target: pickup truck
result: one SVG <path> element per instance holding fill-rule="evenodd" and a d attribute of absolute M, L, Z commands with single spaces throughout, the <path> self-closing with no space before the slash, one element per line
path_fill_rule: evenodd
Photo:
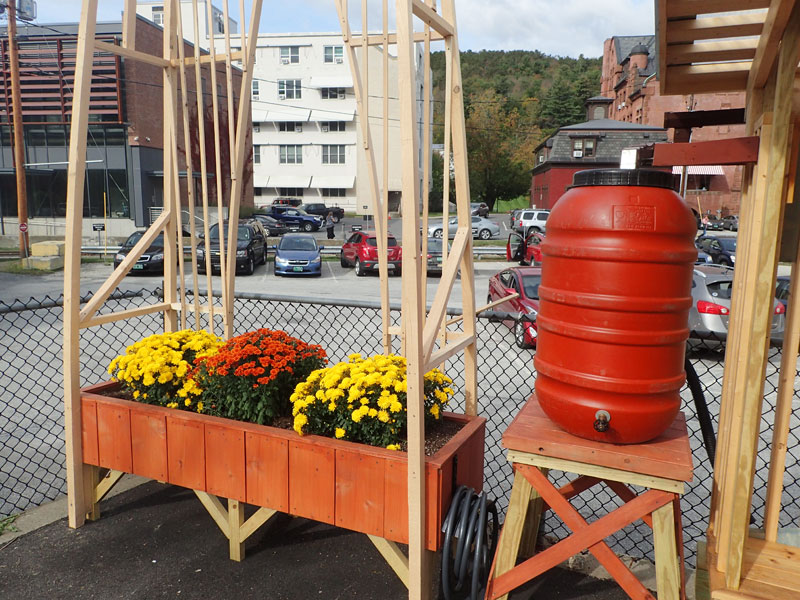
<path fill-rule="evenodd" d="M 308 232 L 320 230 L 324 218 L 309 214 L 300 209 L 289 206 L 280 206 L 272 205 L 261 211 L 261 214 L 265 214 L 275 219 L 284 223 L 291 228 L 298 229 Z"/>
<path fill-rule="evenodd" d="M 338 223 L 344 216 L 344 209 L 337 206 L 328 206 L 323 203 L 303 203 L 298 208 L 312 215 L 321 216 L 324 220 L 328 213 L 331 211 L 334 223 Z"/>

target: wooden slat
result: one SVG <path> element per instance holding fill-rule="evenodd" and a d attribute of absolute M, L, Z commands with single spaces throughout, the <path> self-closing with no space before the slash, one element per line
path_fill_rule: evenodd
<path fill-rule="evenodd" d="M 655 565 L 658 593 L 659 598 L 672 598 L 676 600 L 682 597 L 682 583 L 680 570 L 682 566 L 678 560 L 678 550 L 676 540 L 676 534 L 675 519 L 673 503 L 669 503 L 653 511 L 651 516 L 652 520 Z"/>
<path fill-rule="evenodd" d="M 246 437 L 246 501 L 250 504 L 269 507 L 284 512 L 289 512 L 289 475 L 288 440 L 247 432 Z"/>
<path fill-rule="evenodd" d="M 384 45 L 384 35 L 373 34 L 367 36 L 367 45 L 374 46 Z M 361 35 L 351 35 L 348 42 L 352 47 L 359 47 L 363 44 Z M 393 45 L 397 43 L 397 38 L 396 34 L 392 33 L 386 36 L 386 43 Z M 425 34 L 421 32 L 416 32 L 414 35 L 414 42 L 424 42 L 425 38 Z M 431 41 L 441 41 L 445 39 L 442 35 L 436 32 L 431 32 Z"/>
<path fill-rule="evenodd" d="M 411 5 L 413 14 L 427 25 L 440 34 L 445 37 L 452 36 L 455 32 L 455 27 L 448 21 L 420 0 L 411 0 Z"/>
<path fill-rule="evenodd" d="M 770 0 L 662 0 L 658 3 L 666 5 L 666 17 L 673 18 L 693 17 L 698 15 L 731 12 L 743 10 L 751 10 L 767 8 L 770 4 Z"/>
<path fill-rule="evenodd" d="M 253 515 L 245 521 L 240 530 L 240 535 L 242 540 L 245 540 L 256 531 L 265 523 L 275 515 L 278 514 L 278 511 L 264 507 L 260 507 Z"/>
<path fill-rule="evenodd" d="M 469 346 L 475 343 L 476 339 L 474 335 L 449 333 L 448 338 L 448 343 L 436 351 L 431 354 L 424 366 L 424 371 L 426 372 L 438 366 L 451 357 L 457 354 Z"/>
<path fill-rule="evenodd" d="M 676 143 L 671 144 L 661 143 L 654 145 L 653 166 L 698 165 L 734 165 L 752 163 L 756 162 L 758 158 L 759 138 L 755 136 L 749 137 L 722 139 L 704 142 Z"/>
<path fill-rule="evenodd" d="M 130 473 L 133 471 L 132 461 L 130 411 L 126 408 L 98 402 L 97 409 L 99 466 Z"/>
<path fill-rule="evenodd" d="M 104 314 L 90 318 L 80 324 L 80 328 L 86 328 L 104 324 L 137 317 L 156 312 L 163 311 L 172 307 L 167 303 L 163 302 L 156 304 L 115 312 Z"/>
<path fill-rule="evenodd" d="M 796 0 L 771 0 L 764 24 L 763 32 L 759 39 L 758 45 L 750 74 L 748 80 L 748 89 L 765 87 L 766 81 L 774 66 L 777 58 L 779 42 L 782 38 L 790 15 L 796 3 Z"/>
<path fill-rule="evenodd" d="M 223 497 L 242 501 L 246 501 L 245 484 L 245 434 L 241 429 L 235 426 L 230 427 L 206 425 L 204 428 L 206 457 L 206 490 L 210 493 Z"/>
<path fill-rule="evenodd" d="M 82 400 L 81 405 L 82 457 L 83 463 L 97 466 L 99 462 L 97 431 L 97 423 L 96 402 L 89 400 Z"/>
<path fill-rule="evenodd" d="M 200 490 L 193 490 L 209 514 L 226 537 L 230 537 L 230 530 L 227 511 L 217 497 Z"/>
<path fill-rule="evenodd" d="M 709 110 L 694 111 L 665 112 L 663 124 L 664 128 L 690 128 L 719 125 L 736 125 L 745 123 L 745 112 L 744 108 L 733 108 L 729 109 Z"/>
<path fill-rule="evenodd" d="M 755 57 L 758 38 L 746 38 L 742 39 L 684 44 L 678 44 L 669 47 L 666 63 L 668 66 L 700 62 L 717 62 L 751 60 Z"/>
<path fill-rule="evenodd" d="M 362 455 L 357 451 L 338 449 L 336 453 L 335 486 L 335 526 L 362 532 L 372 536 L 384 537 L 384 512 L 376 508 L 384 506 L 384 485 L 385 461 L 380 458 Z"/>
<path fill-rule="evenodd" d="M 739 69 L 729 72 L 725 70 L 711 74 L 689 73 L 681 70 L 687 67 L 666 67 L 666 73 L 663 95 L 702 93 L 733 92 L 745 90 L 748 73 L 748 69 Z"/>
<path fill-rule="evenodd" d="M 239 562 L 244 559 L 244 539 L 241 534 L 241 530 L 244 523 L 244 507 L 238 500 L 229 498 L 227 514 L 228 518 L 229 559 Z"/>
<path fill-rule="evenodd" d="M 206 491 L 205 456 L 204 429 L 203 423 L 183 418 L 179 415 L 167 416 L 167 439 L 168 479 L 169 483 L 196 490 Z"/>
<path fill-rule="evenodd" d="M 191 67 L 198 63 L 203 65 L 230 60 L 234 61 L 242 59 L 243 55 L 242 51 L 234 51 L 229 55 L 225 53 L 221 54 L 204 54 L 198 59 L 194 57 L 184 57 L 183 62 L 184 66 Z M 177 68 L 180 64 L 180 59 L 174 59 L 170 61 L 170 65 Z"/>
<path fill-rule="evenodd" d="M 373 535 L 367 534 L 370 540 L 402 582 L 407 587 L 409 586 L 408 559 L 394 542 Z"/>
<path fill-rule="evenodd" d="M 159 481 L 168 481 L 166 417 L 162 414 L 155 414 L 137 410 L 131 412 L 131 423 L 132 473 Z"/>
<path fill-rule="evenodd" d="M 135 50 L 135 40 L 137 16 L 136 11 L 136 0 L 125 0 L 123 11 L 122 46 L 131 50 Z"/>
<path fill-rule="evenodd" d="M 730 15 L 707 17 L 675 21 L 667 21 L 666 26 L 666 42 L 670 44 L 708 39 L 733 38 L 747 36 L 757 36 L 761 34 L 765 17 L 764 13 L 746 13 Z"/>
<path fill-rule="evenodd" d="M 117 55 L 133 60 L 139 61 L 148 64 L 159 67 L 166 67 L 170 66 L 170 62 L 162 58 L 143 52 L 134 50 L 123 46 L 95 40 L 94 47 L 98 50 L 111 53 Z"/>
<path fill-rule="evenodd" d="M 302 442 L 289 442 L 289 473 L 313 473 L 310 477 L 289 477 L 289 502 L 291 514 L 331 524 L 335 523 L 335 451 L 331 448 L 309 444 Z"/>
<path fill-rule="evenodd" d="M 121 471 L 111 470 L 105 476 L 99 483 L 95 489 L 94 498 L 94 502 L 97 503 L 101 501 L 112 489 L 125 473 Z"/>

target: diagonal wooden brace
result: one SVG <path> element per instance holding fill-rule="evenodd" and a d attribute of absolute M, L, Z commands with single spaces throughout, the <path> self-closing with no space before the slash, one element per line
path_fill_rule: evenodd
<path fill-rule="evenodd" d="M 524 476 L 554 511 L 574 533 L 543 552 L 525 561 L 510 571 L 495 578 L 487 592 L 487 598 L 494 599 L 504 595 L 580 551 L 588 549 L 609 572 L 631 598 L 655 600 L 641 583 L 602 540 L 622 528 L 674 500 L 676 494 L 657 490 L 649 490 L 591 524 L 587 523 L 574 507 L 560 493 L 539 469 L 530 465 L 516 464 L 516 477 Z"/>

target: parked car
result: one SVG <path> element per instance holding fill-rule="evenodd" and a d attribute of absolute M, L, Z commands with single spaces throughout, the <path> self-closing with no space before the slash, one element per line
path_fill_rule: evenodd
<path fill-rule="evenodd" d="M 776 298 L 783 304 L 784 308 L 788 308 L 788 302 L 790 287 L 790 276 L 778 276 L 776 283 Z"/>
<path fill-rule="evenodd" d="M 266 232 L 260 222 L 255 219 L 239 220 L 237 232 L 236 270 L 250 275 L 254 272 L 256 264 L 265 264 L 267 259 Z M 208 239 L 202 241 L 197 250 L 198 271 L 205 273 L 206 268 L 206 252 L 210 252 L 212 272 L 220 269 L 220 248 L 219 222 L 210 228 Z M 225 229 L 226 235 L 229 229 L 226 222 Z M 227 252 L 227 237 L 225 241 Z"/>
<path fill-rule="evenodd" d="M 730 266 L 735 266 L 736 242 L 736 238 L 710 235 L 701 235 L 695 241 L 697 248 L 710 255 L 714 263 Z"/>
<path fill-rule="evenodd" d="M 515 209 L 509 212 L 509 228 L 513 230 L 515 225 L 515 222 L 519 220 L 519 216 L 527 209 Z"/>
<path fill-rule="evenodd" d="M 340 258 L 341 267 L 355 267 L 356 276 L 363 276 L 370 270 L 378 271 L 378 254 L 376 233 L 372 231 L 357 231 L 352 233 L 342 246 Z M 401 261 L 402 257 L 402 251 L 395 237 L 390 234 L 387 240 L 388 263 L 394 274 L 399 276 L 402 271 Z"/>
<path fill-rule="evenodd" d="M 496 306 L 495 310 L 511 313 L 517 313 L 534 317 L 538 314 L 539 306 L 539 296 L 538 292 L 541 281 L 541 267 L 511 267 L 491 276 L 489 280 L 487 303 L 494 302 L 514 293 L 520 294 L 517 298 L 504 302 Z M 535 321 L 515 320 L 506 320 L 505 324 L 513 328 L 516 345 L 520 348 L 530 348 L 536 345 L 538 334 Z"/>
<path fill-rule="evenodd" d="M 282 236 L 290 231 L 290 229 L 286 224 L 271 217 L 269 215 L 257 213 L 251 216 L 260 222 L 269 236 L 274 237 Z"/>
<path fill-rule="evenodd" d="M 483 217 L 488 217 L 490 211 L 488 205 L 482 201 L 478 203 L 470 203 L 471 215 Z"/>
<path fill-rule="evenodd" d="M 442 271 L 442 265 L 443 251 L 442 253 L 443 241 L 441 238 L 434 238 L 430 237 L 427 241 L 427 262 L 426 262 L 428 274 L 437 274 L 441 275 Z"/>
<path fill-rule="evenodd" d="M 311 215 L 300 209 L 289 206 L 271 205 L 265 214 L 271 217 L 286 224 L 290 228 L 302 230 L 306 232 L 310 232 L 319 230 L 323 222 L 322 216 Z"/>
<path fill-rule="evenodd" d="M 160 233 L 132 267 L 130 273 L 163 273 L 164 269 L 164 234 Z M 125 240 L 114 258 L 114 267 L 116 269 L 146 232 L 144 231 L 135 231 Z M 182 234 L 184 238 L 184 247 L 190 246 L 191 233 L 187 230 L 183 229 Z"/>
<path fill-rule="evenodd" d="M 302 204 L 302 198 L 284 197 L 278 197 L 273 200 L 272 205 L 279 206 L 288 206 L 297 207 Z"/>
<path fill-rule="evenodd" d="M 692 305 L 689 311 L 689 329 L 703 333 L 727 334 L 730 314 L 734 270 L 730 267 L 719 265 L 698 265 L 694 267 L 692 286 Z M 771 335 L 781 335 L 784 329 L 786 307 L 777 299 L 773 299 L 773 314 L 771 326 Z"/>
<path fill-rule="evenodd" d="M 292 274 L 297 275 L 308 275 L 321 276 L 321 260 L 320 251 L 323 247 L 317 245 L 316 241 L 310 234 L 302 233 L 290 233 L 285 235 L 275 249 L 274 272 L 275 276 Z"/>
<path fill-rule="evenodd" d="M 530 209 L 521 211 L 512 228 L 519 233 L 526 235 L 531 231 L 542 233 L 546 233 L 546 222 L 550 214 L 550 210 L 534 209 Z"/>
<path fill-rule="evenodd" d="M 535 265 L 542 262 L 542 256 L 541 245 L 544 240 L 544 235 L 535 231 L 531 231 L 527 237 L 523 238 L 520 234 L 513 232 L 509 235 L 506 248 L 506 260 L 519 262 L 520 265 Z"/>
<path fill-rule="evenodd" d="M 479 238 L 483 240 L 487 240 L 499 236 L 500 228 L 497 224 L 490 220 L 479 216 L 472 216 L 472 234 L 474 238 Z M 428 236 L 439 238 L 443 237 L 443 222 L 441 220 L 430 222 L 428 228 Z M 448 222 L 448 233 L 450 238 L 454 237 L 458 227 L 458 217 L 452 217 Z"/>
<path fill-rule="evenodd" d="M 738 215 L 728 215 L 722 218 L 722 225 L 723 229 L 731 231 L 738 231 L 739 219 Z"/>
<path fill-rule="evenodd" d="M 302 203 L 298 208 L 305 211 L 307 213 L 313 215 L 321 216 L 324 220 L 328 213 L 331 211 L 334 223 L 338 223 L 344 216 L 344 209 L 337 206 L 328 206 L 323 203 Z"/>
<path fill-rule="evenodd" d="M 703 225 L 706 231 L 723 231 L 723 221 L 713 216 L 709 216 L 705 217 Z"/>

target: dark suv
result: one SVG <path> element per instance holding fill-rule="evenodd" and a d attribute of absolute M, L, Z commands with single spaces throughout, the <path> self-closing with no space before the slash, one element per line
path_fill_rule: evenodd
<path fill-rule="evenodd" d="M 302 199 L 298 198 L 288 197 L 278 197 L 273 200 L 272 205 L 279 206 L 289 206 L 296 207 L 302 205 Z"/>
<path fill-rule="evenodd" d="M 300 209 L 288 206 L 283 206 L 271 205 L 266 212 L 267 215 L 275 219 L 284 223 L 291 228 L 299 229 L 306 232 L 310 232 L 319 230 L 323 222 L 323 218 L 315 215 L 311 215 Z"/>
<path fill-rule="evenodd" d="M 306 213 L 323 217 L 323 219 L 327 216 L 328 212 L 331 212 L 334 223 L 338 223 L 344 216 L 344 209 L 337 206 L 327 206 L 323 203 L 303 203 L 298 208 L 305 211 Z"/>
<path fill-rule="evenodd" d="M 257 219 L 239 220 L 237 235 L 236 270 L 251 275 L 254 271 L 256 264 L 265 264 L 267 260 L 266 231 Z M 197 250 L 198 271 L 205 272 L 206 267 L 206 251 L 210 252 L 212 271 L 220 270 L 219 223 L 210 227 L 208 240 L 201 240 Z M 226 234 L 228 229 L 225 222 Z M 228 248 L 226 240 L 226 252 Z"/>

